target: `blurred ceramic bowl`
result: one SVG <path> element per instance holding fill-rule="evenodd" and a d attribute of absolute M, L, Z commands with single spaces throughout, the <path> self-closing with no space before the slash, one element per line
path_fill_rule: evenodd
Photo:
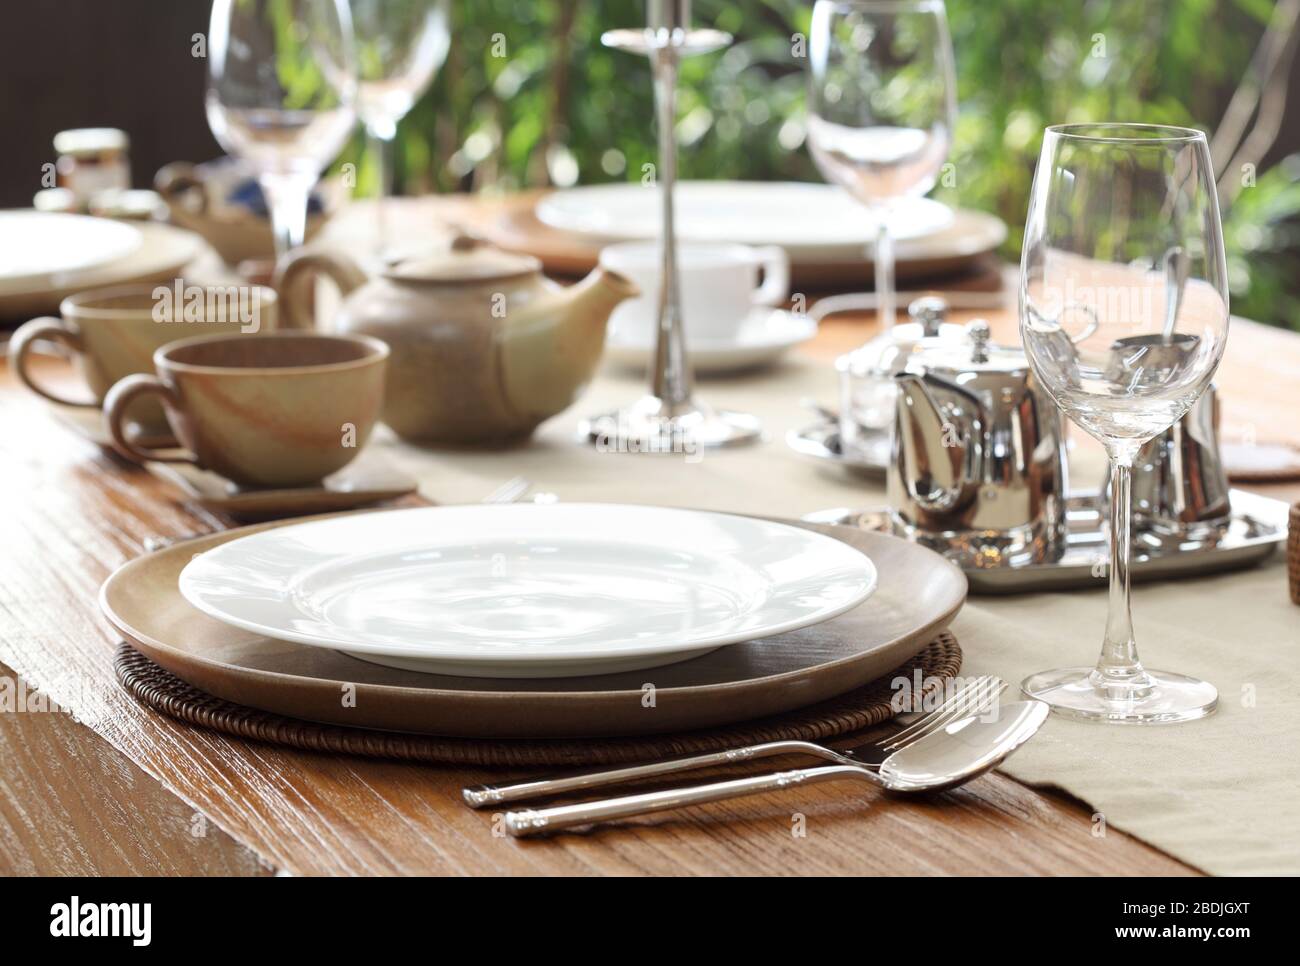
<path fill-rule="evenodd" d="M 249 170 L 234 159 L 222 158 L 197 165 L 177 161 L 159 169 L 153 184 L 166 203 L 171 221 L 178 226 L 198 233 L 232 266 L 248 260 L 274 258 L 274 243 L 271 226 L 259 186 Z M 317 184 L 310 198 L 305 236 L 309 241 L 346 199 L 346 190 L 340 179 L 328 179 Z"/>

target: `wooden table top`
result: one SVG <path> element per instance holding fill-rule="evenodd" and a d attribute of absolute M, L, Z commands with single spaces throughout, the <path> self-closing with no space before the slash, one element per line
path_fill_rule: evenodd
<path fill-rule="evenodd" d="M 97 587 L 116 566 L 142 552 L 147 537 L 187 535 L 228 525 L 228 521 L 176 503 L 163 483 L 63 428 L 41 402 L 19 387 L 6 368 L 0 376 L 0 549 L 0 701 L 29 687 L 52 697 L 73 714 L 31 711 L 0 716 L 0 874 L 871 874 L 1192 874 L 1196 871 L 1116 829 L 1099 838 L 1083 804 L 1038 791 L 995 773 L 931 800 L 888 798 L 869 790 L 827 784 L 654 816 L 585 833 L 522 841 L 501 835 L 490 814 L 469 811 L 459 800 L 462 786 L 507 776 L 476 770 L 312 754 L 225 737 L 183 725 L 138 705 L 115 685 L 110 659 L 118 642 L 97 610 Z M 1258 438 L 1300 441 L 1294 403 L 1300 402 L 1300 336 L 1252 326 L 1234 332 L 1221 378 L 1230 429 L 1259 424 Z M 827 359 L 869 335 L 868 321 L 845 319 L 827 322 L 810 352 Z M 1300 485 L 1260 489 L 1281 497 L 1300 498 Z M 50 378 L 68 378 L 61 361 L 42 362 Z M 1011 320 L 1001 315 L 994 326 L 1005 333 Z"/>

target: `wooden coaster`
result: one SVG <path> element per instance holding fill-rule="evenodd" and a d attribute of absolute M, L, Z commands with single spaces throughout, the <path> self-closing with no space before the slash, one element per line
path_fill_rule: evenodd
<path fill-rule="evenodd" d="M 446 764 L 500 767 L 604 765 L 704 752 L 775 740 L 822 741 L 868 728 L 893 717 L 894 680 L 902 677 L 913 683 L 919 670 L 924 687 L 934 687 L 953 678 L 961 669 L 962 651 L 955 637 L 945 630 L 907 663 L 872 683 L 838 697 L 796 711 L 736 725 L 681 734 L 632 738 L 523 740 L 448 738 L 377 731 L 315 723 L 255 710 L 214 697 L 187 684 L 124 643 L 119 647 L 114 663 L 117 680 L 132 696 L 154 710 L 188 723 L 243 738 L 314 751 Z"/>
<path fill-rule="evenodd" d="M 1291 507 L 1289 514 L 1289 525 L 1287 545 L 1287 558 L 1290 596 L 1293 603 L 1300 605 L 1300 501 Z"/>

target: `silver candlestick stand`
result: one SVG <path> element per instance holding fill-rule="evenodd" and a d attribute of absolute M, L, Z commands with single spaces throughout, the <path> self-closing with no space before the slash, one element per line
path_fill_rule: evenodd
<path fill-rule="evenodd" d="M 661 282 L 658 297 L 656 344 L 649 394 L 623 409 L 584 420 L 582 430 L 587 439 L 599 447 L 621 452 L 693 452 L 699 448 L 735 445 L 761 439 L 761 424 L 753 415 L 714 409 L 693 398 L 692 373 L 685 346 L 675 239 L 673 193 L 676 177 L 676 88 L 679 58 L 713 52 L 731 43 L 731 36 L 721 31 L 689 29 L 689 0 L 650 0 L 649 25 L 645 30 L 611 30 L 602 35 L 603 45 L 648 57 L 652 66 L 658 132 L 659 178 L 662 202 Z"/>

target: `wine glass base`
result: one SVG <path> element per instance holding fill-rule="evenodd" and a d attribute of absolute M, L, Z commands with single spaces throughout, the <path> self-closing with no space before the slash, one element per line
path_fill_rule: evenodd
<path fill-rule="evenodd" d="M 1218 696 L 1215 686 L 1198 679 L 1174 673 L 1148 669 L 1145 673 L 1150 682 L 1128 699 L 1114 700 L 1106 697 L 1094 684 L 1093 667 L 1075 667 L 1037 673 L 1025 679 L 1020 687 L 1027 697 L 1045 701 L 1054 713 L 1077 719 L 1122 724 L 1163 724 L 1194 720 L 1211 714 L 1217 706 Z"/>
<path fill-rule="evenodd" d="M 762 425 L 756 417 L 743 413 L 719 410 L 694 402 L 673 406 L 653 396 L 647 396 L 628 407 L 583 420 L 580 433 L 603 452 L 639 452 L 693 455 L 701 449 L 741 445 L 759 441 L 762 437 Z"/>

